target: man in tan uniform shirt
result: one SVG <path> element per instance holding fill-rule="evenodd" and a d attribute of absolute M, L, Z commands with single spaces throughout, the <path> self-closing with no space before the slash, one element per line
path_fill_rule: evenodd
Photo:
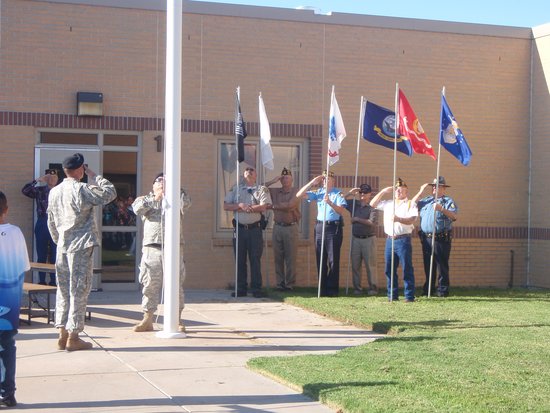
<path fill-rule="evenodd" d="M 293 187 L 293 178 L 290 170 L 283 168 L 281 175 L 266 183 L 268 187 L 276 182 L 281 182 L 281 188 L 269 188 L 272 201 L 272 209 L 274 213 L 274 223 L 272 235 L 272 244 L 273 248 L 275 269 L 277 280 L 277 290 L 292 290 L 296 280 L 296 264 L 298 236 L 298 223 L 301 216 L 299 209 L 299 200 L 296 196 L 298 189 Z"/>

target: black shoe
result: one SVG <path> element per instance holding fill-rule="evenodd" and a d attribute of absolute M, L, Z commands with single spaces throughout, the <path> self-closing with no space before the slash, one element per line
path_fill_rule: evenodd
<path fill-rule="evenodd" d="M 238 291 L 236 296 L 234 291 L 233 293 L 232 291 L 231 296 L 232 297 L 236 297 L 234 296 L 241 297 L 245 297 L 247 296 L 247 292 L 239 291 Z"/>
<path fill-rule="evenodd" d="M 7 396 L 2 398 L 0 401 L 0 406 L 11 407 L 15 407 L 17 404 L 17 402 L 13 394 L 12 396 Z"/>
<path fill-rule="evenodd" d="M 48 285 L 51 286 L 57 286 L 56 282 L 54 281 L 50 281 Z"/>
<path fill-rule="evenodd" d="M 447 292 L 437 292 L 437 296 L 443 298 L 448 297 L 449 293 Z"/>
<path fill-rule="evenodd" d="M 253 297 L 256 298 L 262 298 L 267 297 L 267 293 L 266 293 L 262 291 L 256 291 L 254 292 L 253 293 Z"/>
<path fill-rule="evenodd" d="M 44 286 L 48 284 L 44 281 L 41 281 L 37 283 L 40 285 L 44 285 Z"/>

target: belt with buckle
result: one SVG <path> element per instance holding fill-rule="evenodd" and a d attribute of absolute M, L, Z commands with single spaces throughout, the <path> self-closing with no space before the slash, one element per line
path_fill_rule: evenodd
<path fill-rule="evenodd" d="M 411 236 L 411 234 L 409 232 L 408 234 L 404 234 L 392 236 L 388 235 L 387 238 L 396 240 L 399 239 L 406 238 L 410 238 Z"/>
<path fill-rule="evenodd" d="M 289 223 L 279 222 L 275 222 L 275 225 L 286 227 L 295 225 L 297 223 L 295 222 Z"/>
<path fill-rule="evenodd" d="M 435 234 L 435 238 L 439 240 L 446 240 L 450 239 L 452 235 L 452 231 L 442 231 L 440 232 L 436 232 Z M 432 238 L 433 234 L 434 233 L 428 233 L 422 232 L 423 235 L 428 238 Z"/>
<path fill-rule="evenodd" d="M 238 224 L 239 228 L 248 229 L 252 229 L 261 227 L 260 226 L 260 221 L 257 221 L 257 222 L 249 224 L 242 224 L 240 223 Z"/>
<path fill-rule="evenodd" d="M 340 225 L 340 221 L 338 220 L 334 220 L 336 221 L 325 221 L 325 224 L 328 225 Z M 317 224 L 323 224 L 323 221 L 317 220 Z"/>
<path fill-rule="evenodd" d="M 363 239 L 369 238 L 375 236 L 374 234 L 372 235 L 352 235 L 356 238 Z"/>

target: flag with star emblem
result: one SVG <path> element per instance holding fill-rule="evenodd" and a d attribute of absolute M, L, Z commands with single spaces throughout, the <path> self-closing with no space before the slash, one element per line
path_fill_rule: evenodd
<path fill-rule="evenodd" d="M 464 166 L 468 166 L 470 162 L 472 154 L 471 150 L 449 106 L 444 95 L 442 93 L 441 100 L 441 113 L 440 136 L 440 144 L 450 153 L 461 162 Z"/>

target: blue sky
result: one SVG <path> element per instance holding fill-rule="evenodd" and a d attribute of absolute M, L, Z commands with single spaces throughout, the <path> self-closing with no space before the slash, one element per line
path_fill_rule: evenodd
<path fill-rule="evenodd" d="M 320 13 L 337 12 L 426 19 L 511 26 L 524 27 L 533 27 L 544 24 L 550 23 L 550 0 L 463 0 L 449 1 L 441 0 L 437 1 L 429 0 L 310 0 L 200 0 L 221 3 L 228 3 L 290 8 L 295 8 L 299 6 L 310 6 Z"/>

